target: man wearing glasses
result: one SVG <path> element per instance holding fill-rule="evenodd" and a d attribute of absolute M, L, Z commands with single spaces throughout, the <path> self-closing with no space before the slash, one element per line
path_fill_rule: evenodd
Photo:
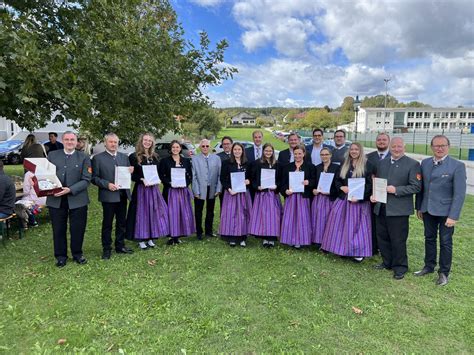
<path fill-rule="evenodd" d="M 445 135 L 436 135 L 431 142 L 431 147 L 434 157 L 425 159 L 421 162 L 422 180 L 422 191 L 417 195 L 416 206 L 418 219 L 423 219 L 425 240 L 425 255 L 424 266 L 422 270 L 415 272 L 415 276 L 422 276 L 433 273 L 436 265 L 437 247 L 437 236 L 439 232 L 440 244 L 440 250 L 438 276 L 436 284 L 442 286 L 447 285 L 452 259 L 452 239 L 454 232 L 454 226 L 459 219 L 466 192 L 466 169 L 463 163 L 449 156 L 450 141 Z"/>
<path fill-rule="evenodd" d="M 323 145 L 324 136 L 321 128 L 314 129 L 312 134 L 313 136 L 313 143 L 307 146 L 306 145 L 306 149 L 307 159 L 311 161 L 315 166 L 321 164 L 321 160 L 320 153 L 322 148 L 327 148 L 332 151 L 334 147 L 324 144 Z"/>
<path fill-rule="evenodd" d="M 334 134 L 334 140 L 335 146 L 332 152 L 332 157 L 331 162 L 340 165 L 342 165 L 343 162 L 348 148 L 345 143 L 346 139 L 346 134 L 344 130 L 343 130 L 338 129 Z"/>

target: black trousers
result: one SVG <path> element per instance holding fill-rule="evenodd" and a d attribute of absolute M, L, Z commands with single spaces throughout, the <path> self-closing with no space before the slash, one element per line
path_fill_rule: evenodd
<path fill-rule="evenodd" d="M 71 237 L 70 245 L 71 253 L 73 258 L 78 258 L 83 255 L 82 247 L 83 243 L 87 220 L 87 205 L 85 206 L 73 209 L 69 209 L 67 197 L 63 197 L 59 208 L 48 207 L 50 215 L 53 234 L 54 254 L 57 260 L 67 260 L 67 223 L 69 218 L 70 233 Z"/>
<path fill-rule="evenodd" d="M 433 216 L 428 213 L 423 213 L 423 217 L 425 241 L 425 267 L 433 271 L 436 266 L 437 250 L 437 237 L 439 232 L 440 253 L 439 262 L 439 272 L 449 276 L 452 262 L 452 256 L 453 242 L 452 237 L 454 233 L 454 227 L 446 227 L 445 224 L 447 217 L 445 216 Z"/>
<path fill-rule="evenodd" d="M 121 198 L 120 202 L 110 203 L 106 202 L 102 202 L 103 210 L 102 231 L 101 235 L 102 243 L 103 250 L 111 250 L 112 240 L 112 230 L 114 215 L 115 217 L 115 249 L 122 249 L 125 245 L 124 241 L 126 232 L 126 223 L 127 201 L 127 197 L 121 193 Z"/>
<path fill-rule="evenodd" d="M 376 216 L 376 226 L 378 246 L 380 250 L 383 262 L 387 267 L 391 267 L 395 273 L 406 273 L 408 269 L 407 243 L 409 228 L 409 216 L 385 216 L 385 208 L 382 208 L 379 216 Z"/>
<path fill-rule="evenodd" d="M 376 224 L 376 217 L 377 217 L 373 211 L 374 209 L 375 204 L 373 203 L 371 203 L 371 212 L 372 210 L 371 217 L 372 239 L 372 255 L 376 255 L 378 253 L 379 249 L 377 237 Z"/>
<path fill-rule="evenodd" d="M 209 191 L 210 193 L 210 188 L 208 185 L 207 190 L 207 196 L 206 200 L 195 198 L 194 199 L 195 212 L 196 230 L 198 236 L 203 234 L 202 222 L 202 218 L 204 206 L 204 203 L 206 203 L 205 232 L 205 234 L 212 234 L 213 232 L 214 209 L 215 205 L 215 196 L 210 196 Z"/>

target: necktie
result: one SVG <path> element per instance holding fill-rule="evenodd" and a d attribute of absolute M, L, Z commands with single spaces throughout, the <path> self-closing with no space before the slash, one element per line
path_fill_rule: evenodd
<path fill-rule="evenodd" d="M 259 159 L 260 157 L 260 147 L 257 147 L 256 150 L 257 154 L 256 152 L 256 159 Z"/>
<path fill-rule="evenodd" d="M 207 185 L 210 186 L 210 172 L 209 163 L 208 156 L 205 157 L 207 172 Z"/>
<path fill-rule="evenodd" d="M 384 155 L 385 154 L 381 153 L 379 155 L 379 160 L 382 160 Z"/>

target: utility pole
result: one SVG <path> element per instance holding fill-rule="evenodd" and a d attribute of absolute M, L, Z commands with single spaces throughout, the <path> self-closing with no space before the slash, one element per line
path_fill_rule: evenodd
<path fill-rule="evenodd" d="M 388 78 L 386 78 L 384 79 L 385 85 L 385 92 L 384 109 L 383 126 L 383 130 L 385 133 L 386 127 L 385 123 L 386 117 L 387 106 L 388 90 L 388 82 L 392 79 Z"/>

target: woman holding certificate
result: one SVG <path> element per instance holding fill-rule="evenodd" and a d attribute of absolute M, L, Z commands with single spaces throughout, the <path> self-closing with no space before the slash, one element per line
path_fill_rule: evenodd
<path fill-rule="evenodd" d="M 136 146 L 135 152 L 129 156 L 130 164 L 134 169 L 131 178 L 135 183 L 127 216 L 127 238 L 139 241 L 139 248 L 143 250 L 156 246 L 152 240 L 169 235 L 168 208 L 158 186 L 159 182 L 158 175 L 159 158 L 155 152 L 155 137 L 150 133 L 146 133 L 141 135 Z"/>
<path fill-rule="evenodd" d="M 306 151 L 304 145 L 299 144 L 293 149 L 294 162 L 284 167 L 282 174 L 281 190 L 286 198 L 284 207 L 280 243 L 289 245 L 299 249 L 302 245 L 311 245 L 311 226 L 310 203 L 311 194 L 314 187 L 314 165 L 304 161 Z"/>
<path fill-rule="evenodd" d="M 277 186 L 279 179 L 277 164 L 274 153 L 274 148 L 270 143 L 266 143 L 263 147 L 263 153 L 262 158 L 256 161 L 252 170 L 251 185 L 256 192 L 250 218 L 250 234 L 263 239 L 263 247 L 273 247 L 275 242 L 280 235 L 280 231 L 282 208 Z"/>
<path fill-rule="evenodd" d="M 336 199 L 338 194 L 335 185 L 335 181 L 339 173 L 339 165 L 331 162 L 332 154 L 330 148 L 321 148 L 320 155 L 322 163 L 315 167 L 315 189 L 313 189 L 313 195 L 315 196 L 312 201 L 311 208 L 312 241 L 312 243 L 321 246 L 323 236 L 328 216 L 334 200 Z"/>
<path fill-rule="evenodd" d="M 341 167 L 339 177 L 336 178 L 335 183 L 338 193 L 338 198 L 334 203 L 328 217 L 322 241 L 321 249 L 342 256 L 352 257 L 354 261 L 361 262 L 364 257 L 372 256 L 371 215 L 370 204 L 369 199 L 372 192 L 372 174 L 375 172 L 373 166 L 367 161 L 361 144 L 356 142 L 351 144 L 349 151 Z"/>
<path fill-rule="evenodd" d="M 221 173 L 220 178 L 224 193 L 221 215 L 221 220 L 219 228 L 219 233 L 224 240 L 228 241 L 231 247 L 235 247 L 238 242 L 242 248 L 246 246 L 246 239 L 250 229 L 250 214 L 252 207 L 251 197 L 247 187 L 250 183 L 248 175 L 248 166 L 243 144 L 235 142 L 232 147 L 230 158 L 222 163 Z"/>
<path fill-rule="evenodd" d="M 192 168 L 190 159 L 182 157 L 180 154 L 182 149 L 180 144 L 177 140 L 173 140 L 170 145 L 171 152 L 170 156 L 161 160 L 159 170 L 159 175 L 164 186 L 163 195 L 168 204 L 168 209 L 170 228 L 170 239 L 167 245 L 180 244 L 180 237 L 188 236 L 194 234 L 196 230 L 191 201 L 193 197 L 192 193 L 188 187 L 192 181 Z"/>

